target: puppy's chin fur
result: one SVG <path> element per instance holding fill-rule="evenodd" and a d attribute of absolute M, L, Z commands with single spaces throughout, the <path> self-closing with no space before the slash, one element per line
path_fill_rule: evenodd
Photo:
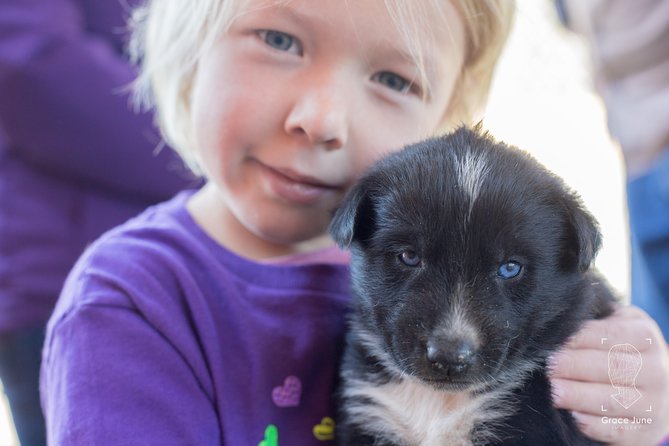
<path fill-rule="evenodd" d="M 332 221 L 331 234 L 340 246 L 352 248 L 352 280 L 355 299 L 342 369 L 341 411 L 338 422 L 337 443 L 345 446 L 368 445 L 590 445 L 599 444 L 582 435 L 569 414 L 554 408 L 544 360 L 564 344 L 585 320 L 607 316 L 612 310 L 613 294 L 591 265 L 601 242 L 596 222 L 566 185 L 525 153 L 497 142 L 479 130 L 462 128 L 452 134 L 420 143 L 386 158 L 370 170 L 351 191 Z"/>
<path fill-rule="evenodd" d="M 368 374 L 361 374 L 359 369 L 343 367 L 342 377 L 346 384 L 342 390 L 342 400 L 347 402 L 346 418 L 368 433 L 376 439 L 374 443 L 360 442 L 349 438 L 345 442 L 339 441 L 340 445 L 386 444 L 412 446 L 441 446 L 445 444 L 459 446 L 496 444 L 502 440 L 496 433 L 504 430 L 504 419 L 513 415 L 518 401 L 514 393 L 533 371 L 540 368 L 540 364 L 530 361 L 518 365 L 513 371 L 497 377 L 493 381 L 464 385 L 428 382 L 400 370 L 387 352 L 380 348 L 382 341 L 379 337 L 357 324 L 353 318 L 351 325 L 359 351 L 364 350 L 369 367 Z M 345 361 L 360 361 L 351 357 L 350 351 Z"/>

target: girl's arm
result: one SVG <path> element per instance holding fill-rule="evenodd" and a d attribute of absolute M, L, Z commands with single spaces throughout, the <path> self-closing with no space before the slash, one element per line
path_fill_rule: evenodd
<path fill-rule="evenodd" d="M 104 301 L 117 303 L 118 299 L 96 296 L 96 303 L 79 305 L 60 319 L 52 322 L 45 345 L 41 382 L 42 404 L 47 422 L 49 444 L 74 445 L 122 444 L 127 445 L 220 445 L 222 440 L 214 404 L 207 394 L 206 381 L 200 378 L 198 364 L 188 362 L 180 350 L 179 342 L 154 329 L 138 312 L 115 304 L 105 305 Z"/>

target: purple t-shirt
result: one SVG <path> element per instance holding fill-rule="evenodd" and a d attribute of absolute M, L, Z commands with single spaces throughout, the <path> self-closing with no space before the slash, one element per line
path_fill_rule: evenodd
<path fill-rule="evenodd" d="M 323 445 L 332 438 L 334 412 L 331 398 L 336 380 L 349 297 L 348 267 L 340 264 L 280 265 L 258 264 L 233 254 L 208 237 L 193 220 L 184 205 L 191 193 L 181 193 L 169 202 L 152 207 L 138 217 L 104 235 L 86 251 L 70 275 L 48 326 L 43 362 L 41 387 L 50 444 L 225 445 Z"/>

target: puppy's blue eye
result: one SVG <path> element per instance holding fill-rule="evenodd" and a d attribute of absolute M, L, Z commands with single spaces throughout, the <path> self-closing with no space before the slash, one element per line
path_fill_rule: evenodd
<path fill-rule="evenodd" d="M 404 250 L 399 256 L 400 261 L 405 265 L 411 267 L 418 267 L 421 262 L 421 258 L 414 251 L 410 250 Z"/>
<path fill-rule="evenodd" d="M 510 279 L 516 277 L 520 274 L 522 270 L 522 265 L 519 263 L 514 261 L 510 261 L 501 265 L 498 270 L 498 276 L 505 280 Z"/>

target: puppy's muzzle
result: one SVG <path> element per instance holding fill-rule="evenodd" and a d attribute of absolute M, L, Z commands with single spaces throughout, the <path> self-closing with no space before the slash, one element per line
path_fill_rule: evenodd
<path fill-rule="evenodd" d="M 475 363 L 477 350 L 473 342 L 462 338 L 433 337 L 428 340 L 426 350 L 426 355 L 428 362 L 444 376 L 450 378 L 460 378 L 466 375 Z"/>

